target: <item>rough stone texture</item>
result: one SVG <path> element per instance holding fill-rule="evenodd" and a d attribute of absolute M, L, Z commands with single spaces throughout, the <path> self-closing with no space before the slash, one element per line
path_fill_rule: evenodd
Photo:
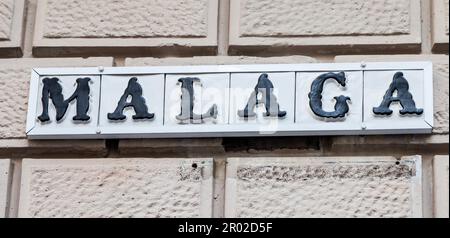
<path fill-rule="evenodd" d="M 230 54 L 251 54 L 258 55 L 270 53 L 285 54 L 301 54 L 305 52 L 335 54 L 353 52 L 419 52 L 421 42 L 420 23 L 420 0 L 402 0 L 398 1 L 378 0 L 371 1 L 343 0 L 297 0 L 293 1 L 285 0 L 238 0 L 231 1 L 230 34 Z"/>
<path fill-rule="evenodd" d="M 420 169 L 421 161 L 419 157 L 404 158 L 400 161 L 390 157 L 384 157 L 372 158 L 368 157 L 332 158 L 320 157 L 316 158 L 251 158 L 229 159 L 227 168 L 226 205 L 226 217 L 350 217 L 421 217 Z"/>
<path fill-rule="evenodd" d="M 113 52 L 119 54 L 142 54 L 143 50 L 153 53 L 168 51 L 177 54 L 192 54 L 195 49 L 202 49 L 201 54 L 211 54 L 216 51 L 217 43 L 218 0 L 178 0 L 174 1 L 154 0 L 121 1 L 113 0 L 99 0 L 95 1 L 81 0 L 45 0 L 38 2 L 36 28 L 33 45 L 35 55 L 81 55 L 86 54 L 93 55 L 109 55 Z"/>
<path fill-rule="evenodd" d="M 41 67 L 69 67 L 106 66 L 112 66 L 112 58 L 93 58 L 91 59 L 24 59 L 0 60 L 0 92 L 2 92 L 0 95 L 0 139 L 21 138 L 25 138 L 25 125 L 28 106 L 29 83 L 31 75 L 31 69 Z"/>
<path fill-rule="evenodd" d="M 44 36 L 50 38 L 98 38 L 131 37 L 206 37 L 207 33 L 207 28 L 208 0 L 177 0 L 173 1 L 155 0 L 136 0 L 132 1 L 100 0 L 93 1 L 85 0 L 47 0 L 47 12 L 45 21 Z"/>
<path fill-rule="evenodd" d="M 212 160 L 206 159 L 115 159 L 93 160 L 27 160 L 23 160 L 23 170 L 20 203 L 19 217 L 210 217 L 212 209 Z M 193 166 L 194 162 L 198 167 Z"/>
<path fill-rule="evenodd" d="M 433 25 L 432 29 L 433 33 L 433 51 L 437 52 L 448 53 L 449 41 L 449 0 L 433 0 L 432 3 L 433 7 L 432 14 L 432 19 Z"/>
<path fill-rule="evenodd" d="M 369 2 L 356 0 L 275 0 L 241 0 L 240 25 L 240 36 L 258 36 L 262 37 L 273 36 L 305 36 L 328 35 L 387 35 L 406 34 L 410 33 L 410 0 L 399 0 L 395 1 L 385 0 L 374 0 Z"/>
<path fill-rule="evenodd" d="M 6 217 L 6 211 L 8 195 L 9 186 L 10 168 L 10 160 L 5 159 L 1 159 L 0 162 L 0 218 L 2 218 Z"/>
<path fill-rule="evenodd" d="M 22 56 L 22 47 L 23 25 L 25 6 L 25 0 L 0 0 L 0 58 L 14 57 L 18 57 Z"/>
<path fill-rule="evenodd" d="M 11 32 L 12 22 L 13 18 L 14 2 L 13 0 L 1 0 L 0 3 L 0 41 L 9 39 Z"/>
<path fill-rule="evenodd" d="M 435 217 L 442 218 L 449 218 L 449 155 L 445 156 L 435 156 L 433 161 L 434 177 L 434 213 Z"/>
<path fill-rule="evenodd" d="M 449 35 L 449 0 L 444 0 L 445 10 L 445 15 L 444 15 L 446 20 L 445 25 L 445 31 L 446 35 Z"/>
<path fill-rule="evenodd" d="M 127 66 L 161 66 L 184 65 L 210 65 L 239 64 L 280 64 L 309 63 L 313 63 L 317 61 L 313 58 L 305 56 L 274 57 L 268 57 L 266 58 L 260 57 L 232 56 L 206 56 L 202 57 L 174 58 L 127 58 L 125 64 Z"/>
<path fill-rule="evenodd" d="M 448 102 L 449 94 L 449 58 L 445 55 L 410 55 L 406 56 L 398 55 L 377 55 L 373 56 L 337 56 L 334 61 L 339 63 L 348 62 L 359 62 L 363 61 L 367 62 L 394 61 L 432 61 L 434 66 L 434 111 L 435 117 L 433 133 L 440 134 L 448 134 L 449 130 L 449 100 Z"/>
<path fill-rule="evenodd" d="M 31 72 L 31 68 L 23 68 L 17 65 L 5 66 L 0 67 L 0 89 L 1 93 L 0 120 L 0 137 L 4 138 L 25 137 L 25 128 L 27 108 L 29 80 Z"/>
<path fill-rule="evenodd" d="M 441 62 L 434 65 L 435 71 L 434 93 L 435 113 L 435 124 L 434 133 L 449 133 L 449 99 L 448 101 L 449 95 L 449 64 L 448 59 L 446 63 Z"/>

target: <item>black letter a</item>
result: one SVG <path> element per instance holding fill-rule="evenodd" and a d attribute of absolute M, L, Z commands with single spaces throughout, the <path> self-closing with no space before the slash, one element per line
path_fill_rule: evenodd
<path fill-rule="evenodd" d="M 145 99 L 142 96 L 142 89 L 140 85 L 137 81 L 137 77 L 134 77 L 129 80 L 128 85 L 118 103 L 117 107 L 113 113 L 108 113 L 107 117 L 111 120 L 123 120 L 127 117 L 123 113 L 124 108 L 129 107 L 133 107 L 136 114 L 133 117 L 133 119 L 152 119 L 155 115 L 152 113 L 148 113 L 148 109 L 145 103 Z M 132 96 L 131 103 L 127 103 L 128 96 Z"/>
<path fill-rule="evenodd" d="M 380 115 L 390 115 L 394 112 L 389 109 L 392 102 L 399 102 L 403 108 L 400 112 L 401 115 L 410 114 L 415 114 L 420 115 L 423 113 L 423 109 L 417 109 L 412 95 L 409 91 L 409 85 L 407 80 L 402 76 L 404 76 L 402 72 L 397 72 L 394 76 L 393 81 L 390 86 L 385 95 L 379 107 L 374 107 L 373 110 L 374 113 Z M 393 97 L 394 91 L 397 91 L 397 97 Z"/>
<path fill-rule="evenodd" d="M 264 104 L 266 112 L 263 116 L 272 117 L 276 117 L 281 118 L 286 116 L 287 112 L 285 111 L 280 111 L 280 107 L 277 101 L 277 99 L 273 92 L 274 87 L 272 83 L 269 79 L 267 74 L 261 74 L 255 87 L 249 98 L 248 102 L 244 109 L 238 111 L 238 116 L 245 118 L 257 116 L 254 110 L 257 104 Z M 262 99 L 258 101 L 258 95 L 260 92 L 262 95 Z"/>

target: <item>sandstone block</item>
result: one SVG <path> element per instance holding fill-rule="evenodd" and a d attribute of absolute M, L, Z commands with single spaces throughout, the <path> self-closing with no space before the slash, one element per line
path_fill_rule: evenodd
<path fill-rule="evenodd" d="M 0 218 L 2 218 L 6 217 L 6 213 L 7 203 L 9 195 L 10 172 L 10 160 L 6 159 L 1 159 L 0 162 Z"/>
<path fill-rule="evenodd" d="M 420 0 L 406 0 L 394 1 L 380 0 L 372 1 L 368 4 L 362 1 L 350 0 L 329 1 L 325 0 L 294 0 L 231 0 L 230 35 L 230 48 L 232 53 L 271 51 L 278 47 L 277 52 L 292 53 L 310 51 L 324 53 L 349 52 L 378 52 L 383 51 L 390 52 L 394 51 L 413 52 L 420 50 L 421 38 L 421 13 Z"/>
<path fill-rule="evenodd" d="M 20 57 L 22 54 L 22 47 L 23 23 L 25 8 L 25 0 L 2 0 L 0 3 L 0 58 L 7 57 Z"/>
<path fill-rule="evenodd" d="M 432 33 L 433 43 L 433 51 L 437 52 L 448 53 L 449 41 L 449 0 L 432 0 L 432 17 L 433 15 L 432 22 L 433 22 L 432 29 L 433 35 Z"/>
<path fill-rule="evenodd" d="M 142 54 L 143 51 L 154 54 L 158 52 L 167 54 L 183 52 L 189 54 L 196 52 L 200 54 L 211 54 L 216 51 L 217 45 L 218 0 L 187 0 L 166 1 L 148 0 L 126 1 L 105 0 L 95 1 L 71 0 L 45 0 L 38 3 L 36 27 L 34 45 L 34 53 L 38 55 L 76 55 L 86 53 L 98 55 L 126 53 L 127 54 Z"/>
<path fill-rule="evenodd" d="M 212 173 L 212 159 L 71 159 L 57 159 L 53 160 L 27 159 L 23 163 L 19 209 L 19 217 L 212 217 L 212 188 L 213 184 Z"/>
<path fill-rule="evenodd" d="M 405 157 L 400 160 L 390 157 L 341 157 L 283 158 L 228 158 L 226 186 L 225 217 L 232 217 L 422 217 L 421 168 L 421 159 L 419 155 L 414 157 Z"/>
<path fill-rule="evenodd" d="M 433 161 L 434 187 L 434 213 L 435 217 L 440 218 L 449 218 L 449 155 L 445 156 L 435 156 Z"/>

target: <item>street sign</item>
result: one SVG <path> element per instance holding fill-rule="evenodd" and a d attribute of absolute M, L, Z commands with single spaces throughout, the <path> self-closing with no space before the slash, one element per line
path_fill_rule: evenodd
<path fill-rule="evenodd" d="M 431 133 L 433 125 L 433 99 L 432 64 L 428 62 L 398 62 L 392 63 L 326 64 L 219 65 L 197 66 L 66 68 L 33 68 L 30 87 L 26 133 L 29 139 L 75 139 L 199 137 L 268 136 L 358 135 Z"/>

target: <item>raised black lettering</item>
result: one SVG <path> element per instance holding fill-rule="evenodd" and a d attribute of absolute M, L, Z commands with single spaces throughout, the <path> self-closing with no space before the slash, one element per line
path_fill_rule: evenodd
<path fill-rule="evenodd" d="M 62 88 L 59 83 L 59 79 L 55 77 L 51 78 L 44 78 L 43 81 L 44 85 L 42 91 L 42 103 L 43 109 L 42 113 L 38 118 L 41 122 L 45 122 L 50 120 L 48 113 L 49 99 L 51 99 L 54 106 L 56 110 L 56 120 L 59 121 L 63 118 L 67 110 L 68 106 L 70 102 L 76 99 L 77 101 L 77 114 L 73 118 L 73 120 L 78 121 L 87 121 L 91 118 L 87 115 L 89 108 L 90 89 L 89 84 L 90 78 L 77 78 L 77 87 L 74 93 L 65 101 L 62 92 Z"/>
<path fill-rule="evenodd" d="M 146 105 L 145 99 L 142 95 L 143 91 L 142 88 L 138 82 L 136 77 L 133 77 L 129 80 L 128 85 L 120 99 L 116 108 L 113 113 L 108 113 L 107 116 L 109 120 L 123 120 L 127 117 L 123 114 L 123 110 L 128 107 L 133 107 L 135 114 L 131 117 L 136 120 L 141 119 L 150 119 L 154 118 L 154 114 L 148 112 L 148 108 Z M 128 104 L 127 100 L 130 95 L 131 97 L 131 102 Z"/>
<path fill-rule="evenodd" d="M 269 79 L 267 74 L 262 74 L 259 78 L 257 84 L 254 89 L 254 90 L 250 96 L 247 104 L 244 109 L 238 111 L 238 116 L 246 118 L 251 117 L 256 117 L 256 112 L 255 114 L 254 109 L 257 104 L 264 104 L 266 111 L 263 116 L 270 117 L 277 117 L 281 118 L 286 116 L 287 112 L 285 111 L 280 111 L 280 107 L 277 101 L 277 99 L 273 92 L 274 87 L 272 83 Z M 261 100 L 258 100 L 258 95 L 259 93 L 263 94 Z"/>
<path fill-rule="evenodd" d="M 409 114 L 413 114 L 420 115 L 423 113 L 423 109 L 416 108 L 416 105 L 412 95 L 409 91 L 409 84 L 407 80 L 402 72 L 398 72 L 393 76 L 393 81 L 390 85 L 389 89 L 387 90 L 379 107 L 374 107 L 372 112 L 378 115 L 390 115 L 394 112 L 388 107 L 394 102 L 400 102 L 403 109 L 399 111 L 401 115 Z M 397 96 L 394 98 L 394 92 L 397 92 Z"/>
<path fill-rule="evenodd" d="M 200 115 L 193 113 L 194 105 L 194 82 L 198 82 L 201 80 L 198 78 L 194 78 L 188 77 L 186 78 L 181 78 L 177 81 L 181 83 L 182 96 L 181 94 L 181 110 L 180 114 L 176 116 L 177 119 L 184 122 L 188 120 L 192 121 L 197 120 L 202 120 L 208 118 L 217 118 L 218 111 L 217 110 L 217 105 L 215 104 L 205 113 Z"/>
<path fill-rule="evenodd" d="M 77 113 L 73 118 L 73 120 L 78 121 L 87 121 L 91 118 L 87 115 L 87 113 L 89 109 L 90 89 L 89 84 L 90 78 L 78 78 L 77 81 L 77 87 L 75 92 L 66 101 L 70 103 L 72 100 L 76 99 L 77 101 Z"/>
<path fill-rule="evenodd" d="M 349 110 L 349 105 L 348 107 L 347 101 L 351 99 L 346 96 L 340 96 L 334 97 L 336 103 L 334 107 L 335 111 L 329 112 L 323 110 L 322 99 L 322 94 L 325 81 L 329 79 L 333 79 L 337 81 L 341 86 L 346 87 L 346 79 L 344 71 L 337 74 L 333 73 L 329 73 L 323 74 L 316 78 L 313 82 L 311 86 L 311 91 L 308 96 L 310 100 L 309 104 L 311 109 L 316 116 L 327 118 L 341 118 L 345 117 Z"/>

